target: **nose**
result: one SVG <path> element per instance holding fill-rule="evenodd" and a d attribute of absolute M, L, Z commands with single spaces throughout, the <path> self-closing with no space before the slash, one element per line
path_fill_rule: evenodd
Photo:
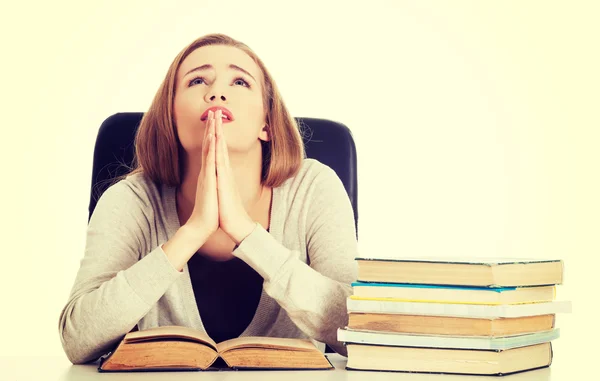
<path fill-rule="evenodd" d="M 216 95 L 211 95 L 213 96 L 210 96 L 209 100 L 211 101 L 215 101 L 213 100 L 216 99 Z M 226 101 L 226 99 L 224 95 L 221 95 L 220 98 L 222 101 Z"/>
<path fill-rule="evenodd" d="M 218 97 L 219 97 L 221 101 L 226 101 L 226 98 L 219 86 L 211 86 L 210 90 L 206 93 L 205 100 L 208 102 L 212 102 Z"/>

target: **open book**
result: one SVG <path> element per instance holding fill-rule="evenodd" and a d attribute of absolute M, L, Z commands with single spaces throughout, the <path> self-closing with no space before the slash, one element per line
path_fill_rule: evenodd
<path fill-rule="evenodd" d="M 162 326 L 155 328 L 128 333 L 114 351 L 102 357 L 98 368 L 99 372 L 120 371 L 201 370 L 216 369 L 212 366 L 220 357 L 230 369 L 314 370 L 334 368 L 327 358 L 310 340 L 304 339 L 261 337 L 241 337 L 217 343 L 204 333 L 191 328 L 179 326 Z"/>

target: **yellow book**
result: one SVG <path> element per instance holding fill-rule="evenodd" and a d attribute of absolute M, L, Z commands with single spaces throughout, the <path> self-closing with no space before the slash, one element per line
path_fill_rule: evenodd
<path fill-rule="evenodd" d="M 507 287 L 530 286 L 553 285 L 562 284 L 564 265 L 562 260 L 554 259 L 489 258 L 410 258 L 387 257 L 356 258 L 358 267 L 358 280 L 365 282 L 383 282 L 417 284 L 452 285 L 486 287 Z"/>

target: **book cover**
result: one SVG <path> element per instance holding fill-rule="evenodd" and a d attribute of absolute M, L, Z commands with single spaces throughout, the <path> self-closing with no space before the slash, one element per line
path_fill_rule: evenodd
<path fill-rule="evenodd" d="M 544 343 L 559 338 L 560 334 L 560 329 L 554 329 L 536 333 L 516 335 L 500 337 L 480 337 L 474 336 L 466 337 L 462 337 L 443 335 L 429 335 L 388 333 L 372 331 L 356 330 L 347 328 L 343 329 L 338 329 L 338 340 L 345 343 L 365 344 L 393 346 L 437 348 L 464 349 L 497 350 L 504 350 L 533 345 Z"/>
<path fill-rule="evenodd" d="M 551 364 L 553 355 L 551 342 L 503 350 L 456 349 L 440 348 L 406 347 L 348 343 L 348 353 L 347 370 L 423 373 L 444 374 L 493 375 L 506 375 L 546 367 Z"/>
<path fill-rule="evenodd" d="M 564 264 L 562 260 L 554 259 L 500 259 L 484 258 L 472 259 L 448 258 L 405 258 L 380 256 L 382 257 L 357 257 L 358 275 L 358 281 L 364 282 L 441 285 L 454 286 L 470 286 L 496 288 L 503 287 L 538 286 L 549 286 L 563 283 Z"/>
<path fill-rule="evenodd" d="M 560 313 L 571 313 L 571 301 L 558 301 L 539 303 L 508 305 L 489 305 L 467 304 L 433 303 L 407 302 L 402 302 L 382 300 L 362 300 L 350 295 L 347 299 L 347 308 L 348 312 L 382 313 L 395 314 L 425 315 L 448 316 L 479 318 L 506 317 L 504 318 L 553 314 Z"/>

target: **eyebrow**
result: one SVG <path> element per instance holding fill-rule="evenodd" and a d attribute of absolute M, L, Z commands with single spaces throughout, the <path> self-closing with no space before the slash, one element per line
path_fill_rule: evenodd
<path fill-rule="evenodd" d="M 210 64 L 205 64 L 190 70 L 182 77 L 184 78 L 191 73 L 195 71 L 200 71 L 204 70 L 213 69 L 213 66 Z M 249 76 L 256 82 L 258 82 L 256 80 L 249 72 L 242 68 L 236 65 L 232 64 L 231 63 L 228 67 L 231 69 L 242 72 Z"/>

